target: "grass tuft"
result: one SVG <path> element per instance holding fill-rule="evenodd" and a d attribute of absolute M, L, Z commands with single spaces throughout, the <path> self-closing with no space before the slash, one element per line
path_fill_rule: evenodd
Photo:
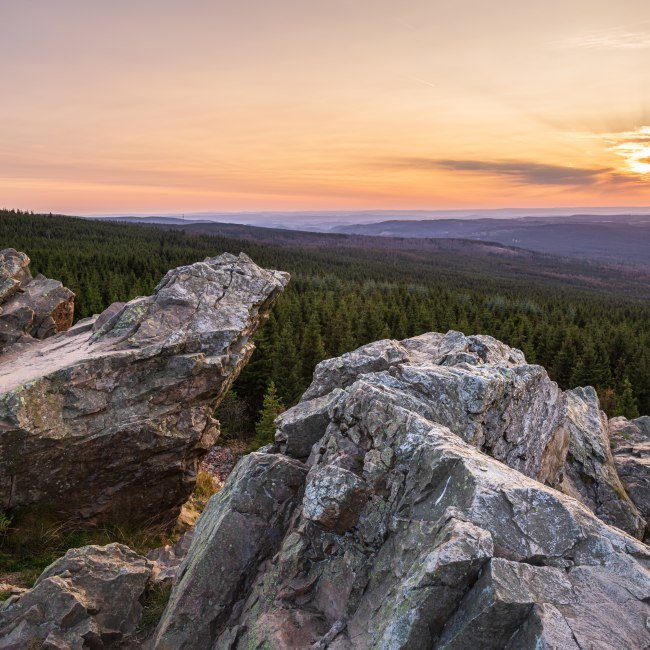
<path fill-rule="evenodd" d="M 43 570 L 70 549 L 92 544 L 103 545 L 115 542 L 124 544 L 143 555 L 153 548 L 174 543 L 177 537 L 156 526 L 137 528 L 110 526 L 81 531 L 72 530 L 63 523 L 32 513 L 13 524 L 0 535 L 0 582 L 7 582 L 16 586 L 31 587 Z"/>
<path fill-rule="evenodd" d="M 171 580 L 162 584 L 150 585 L 146 590 L 142 597 L 143 614 L 136 633 L 137 638 L 145 638 L 151 634 L 158 623 L 169 600 L 172 587 Z"/>

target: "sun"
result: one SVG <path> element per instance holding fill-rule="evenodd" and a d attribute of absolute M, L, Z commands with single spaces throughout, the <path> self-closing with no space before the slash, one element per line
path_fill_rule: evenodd
<path fill-rule="evenodd" d="M 635 173 L 643 175 L 650 174 L 650 146 L 645 146 L 636 144 L 632 147 L 628 146 L 628 150 L 626 153 L 627 163 L 630 169 Z"/>
<path fill-rule="evenodd" d="M 621 157 L 625 159 L 626 172 L 650 178 L 650 127 L 644 126 L 634 131 L 621 133 L 611 140 L 611 150 Z"/>

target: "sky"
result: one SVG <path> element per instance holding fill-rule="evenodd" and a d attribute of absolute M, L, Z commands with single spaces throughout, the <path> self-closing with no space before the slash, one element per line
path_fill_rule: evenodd
<path fill-rule="evenodd" d="M 547 0 L 538 3 L 515 0 L 182 0 L 0 0 L 0 207 L 72 214 L 271 210 L 428 209 L 574 206 L 650 206 L 650 3 L 646 0 Z"/>

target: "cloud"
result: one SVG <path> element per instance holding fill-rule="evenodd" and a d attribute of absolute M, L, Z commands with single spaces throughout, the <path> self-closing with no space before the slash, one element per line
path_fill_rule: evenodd
<path fill-rule="evenodd" d="M 562 43 L 563 47 L 588 49 L 629 50 L 634 50 L 650 48 L 650 31 L 614 31 L 612 32 L 597 32 L 576 37 L 567 40 Z"/>
<path fill-rule="evenodd" d="M 504 177 L 516 184 L 550 186 L 554 185 L 563 186 L 582 186 L 594 184 L 601 180 L 603 175 L 611 171 L 607 168 L 593 169 L 539 163 L 530 161 L 500 160 L 494 161 L 416 158 L 400 158 L 389 162 L 392 166 L 416 169 L 443 169 L 464 172 L 471 172 L 493 176 Z"/>
<path fill-rule="evenodd" d="M 601 134 L 600 137 L 605 141 L 610 151 L 625 159 L 628 170 L 633 173 L 647 177 L 650 173 L 650 126 L 642 126 L 631 131 L 627 131 Z"/>

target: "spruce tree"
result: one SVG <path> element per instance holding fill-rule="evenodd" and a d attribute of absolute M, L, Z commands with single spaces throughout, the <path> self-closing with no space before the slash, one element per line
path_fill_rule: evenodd
<path fill-rule="evenodd" d="M 277 394 L 276 386 L 273 381 L 270 381 L 266 392 L 263 401 L 260 417 L 255 426 L 256 435 L 251 446 L 253 449 L 257 449 L 274 441 L 275 427 L 274 422 L 278 415 L 284 411 L 284 407 Z"/>
<path fill-rule="evenodd" d="M 639 417 L 639 413 L 637 401 L 634 395 L 631 383 L 627 377 L 624 377 L 620 387 L 620 391 L 617 391 L 616 406 L 614 413 L 615 416 L 624 416 L 629 419 L 633 419 Z"/>

